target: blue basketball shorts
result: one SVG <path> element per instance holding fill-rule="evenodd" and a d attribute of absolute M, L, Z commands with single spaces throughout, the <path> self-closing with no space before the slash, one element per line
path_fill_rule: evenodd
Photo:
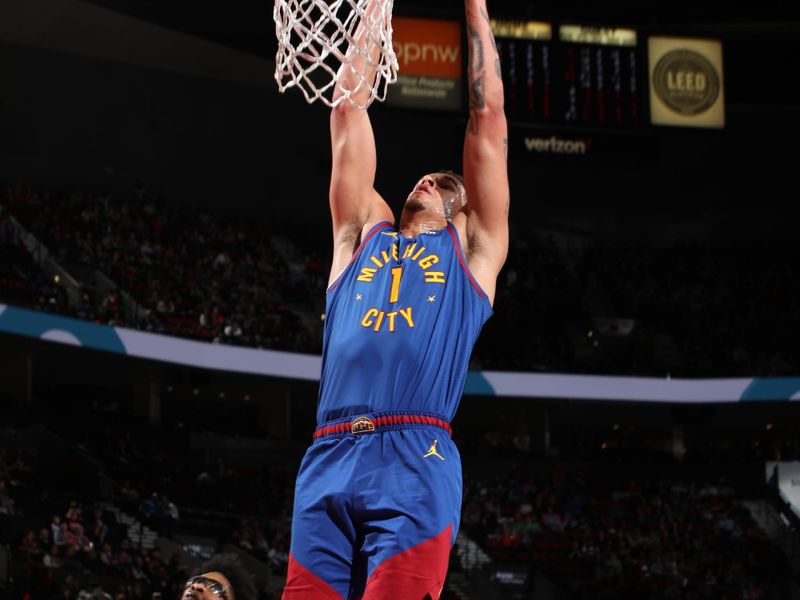
<path fill-rule="evenodd" d="M 296 483 L 289 568 L 283 600 L 357 600 L 399 599 L 408 600 L 437 599 L 443 587 L 451 550 L 459 527 L 462 495 L 461 458 L 450 436 L 447 423 L 431 416 L 376 413 L 349 420 L 325 424 L 318 429 L 314 441 L 303 458 Z"/>

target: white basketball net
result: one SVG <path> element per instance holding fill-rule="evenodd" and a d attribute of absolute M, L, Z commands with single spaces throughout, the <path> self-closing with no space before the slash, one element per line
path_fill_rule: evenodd
<path fill-rule="evenodd" d="M 396 81 L 398 65 L 392 45 L 392 33 L 391 20 L 393 0 L 275 0 L 274 15 L 278 45 L 275 76 L 280 93 L 293 86 L 299 87 L 310 104 L 319 98 L 331 108 L 346 99 L 358 108 L 365 109 L 376 99 L 384 101 L 388 85 Z M 340 64 L 343 72 L 352 74 L 348 84 L 340 83 L 341 93 L 334 99 L 334 91 L 338 81 Z M 365 34 L 362 41 L 357 43 L 355 39 L 357 28 L 360 23 L 364 24 Z M 362 89 L 369 92 L 357 94 Z"/>

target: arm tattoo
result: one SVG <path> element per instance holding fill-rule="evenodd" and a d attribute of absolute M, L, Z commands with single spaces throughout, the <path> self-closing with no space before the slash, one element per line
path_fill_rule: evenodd
<path fill-rule="evenodd" d="M 485 105 L 484 83 L 483 76 L 484 59 L 483 46 L 477 31 L 470 28 L 471 50 L 470 71 L 469 75 L 470 83 L 470 94 L 469 103 L 470 109 L 483 109 Z"/>
<path fill-rule="evenodd" d="M 496 74 L 501 81 L 502 79 L 502 74 L 500 60 L 500 55 L 496 40 L 492 29 L 490 17 L 484 8 L 481 6 L 480 12 L 488 26 L 488 35 L 494 49 L 496 57 L 494 64 Z"/>
<path fill-rule="evenodd" d="M 471 75 L 474 76 L 482 71 L 484 61 L 483 46 L 480 38 L 480 34 L 474 29 L 470 28 L 469 32 L 471 43 L 471 58 L 470 65 Z"/>
<path fill-rule="evenodd" d="M 491 25 L 491 21 L 489 16 L 485 9 L 481 7 L 480 10 L 481 14 L 487 23 L 489 27 L 489 37 L 491 41 L 494 48 L 495 52 L 499 54 L 496 42 Z"/>
<path fill-rule="evenodd" d="M 482 74 L 480 75 L 472 82 L 469 103 L 470 109 L 483 109 L 485 105 L 484 83 Z"/>

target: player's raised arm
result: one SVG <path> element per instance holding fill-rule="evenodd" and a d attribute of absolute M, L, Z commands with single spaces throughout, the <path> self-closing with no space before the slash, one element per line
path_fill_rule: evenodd
<path fill-rule="evenodd" d="M 465 211 L 467 216 L 467 238 L 470 267 L 478 282 L 493 301 L 497 277 L 508 252 L 508 216 L 510 196 L 507 168 L 508 130 L 504 109 L 504 95 L 499 56 L 492 31 L 485 0 L 465 0 L 465 6 L 469 53 L 468 58 L 469 109 L 470 117 L 465 137 L 463 161 L 465 185 L 468 201 Z"/>
<path fill-rule="evenodd" d="M 334 279 L 348 263 L 364 229 L 382 220 L 395 221 L 390 209 L 374 188 L 374 181 L 377 161 L 374 135 L 367 110 L 361 110 L 345 99 L 332 109 L 330 120 L 332 152 L 332 167 L 329 196 L 333 228 L 334 247 L 330 280 Z M 351 60 L 342 65 L 334 94 L 334 101 L 344 94 L 344 90 L 355 90 L 352 94 L 355 104 L 366 106 L 370 91 L 369 87 L 360 82 L 358 73 L 366 73 L 367 82 L 373 84 L 377 71 L 373 66 L 380 59 L 380 49 L 376 44 L 372 44 L 366 23 L 362 20 L 356 32 L 354 42 L 348 50 Z M 368 11 L 369 15 L 376 15 L 378 11 L 373 0 Z M 369 48 L 369 61 L 364 55 Z"/>

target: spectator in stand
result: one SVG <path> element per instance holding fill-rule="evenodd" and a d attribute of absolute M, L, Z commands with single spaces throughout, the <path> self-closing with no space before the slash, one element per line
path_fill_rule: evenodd
<path fill-rule="evenodd" d="M 61 526 L 61 517 L 58 515 L 54 515 L 51 521 L 50 527 L 51 529 L 51 536 L 53 543 L 60 547 L 66 543 Z"/>
<path fill-rule="evenodd" d="M 98 546 L 103 544 L 105 541 L 109 531 L 108 527 L 103 520 L 101 514 L 96 514 L 94 525 L 92 529 L 91 536 L 93 544 Z"/>
<path fill-rule="evenodd" d="M 73 500 L 70 503 L 69 507 L 66 512 L 66 520 L 70 529 L 74 531 L 76 525 L 80 525 L 82 518 L 82 510 L 78 502 Z"/>
<path fill-rule="evenodd" d="M 28 594 L 31 600 L 43 600 L 49 597 L 53 586 L 53 575 L 45 566 L 43 560 L 43 553 L 37 548 L 29 553 L 26 569 L 28 589 Z"/>
<path fill-rule="evenodd" d="M 160 498 L 160 503 L 163 512 L 167 520 L 168 520 L 172 523 L 176 523 L 180 520 L 180 515 L 178 507 L 169 498 L 166 494 L 162 494 Z"/>
<path fill-rule="evenodd" d="M 513 251 L 498 284 L 495 316 L 487 325 L 474 351 L 473 368 L 509 370 L 687 376 L 791 375 L 800 367 L 800 352 L 788 333 L 800 329 L 800 279 L 796 278 L 790 244 L 730 247 L 696 241 L 656 247 L 615 242 L 597 244 L 561 231 L 559 244 L 540 230 L 526 230 L 518 223 L 511 233 Z M 305 325 L 325 310 L 314 301 L 328 269 L 327 250 L 312 236 L 296 239 L 300 256 L 290 261 L 279 255 L 269 234 L 257 224 L 222 215 L 194 214 L 156 200 L 144 187 L 125 200 L 80 193 L 38 194 L 19 186 L 0 194 L 0 204 L 64 262 L 99 269 L 120 286 L 118 291 L 86 298 L 79 306 L 67 306 L 63 288 L 52 284 L 17 243 L 10 219 L 0 217 L 0 246 L 14 253 L 12 262 L 25 272 L 24 281 L 14 278 L 31 296 L 24 302 L 40 310 L 78 315 L 105 323 L 121 323 L 126 317 L 121 290 L 128 291 L 142 309 L 125 325 L 220 343 L 318 352 L 322 327 Z M 612 343 L 584 347 L 570 338 L 571 322 L 596 332 L 594 318 L 617 315 L 637 323 L 629 335 L 613 337 Z M 0 267 L 0 298 L 3 292 L 3 271 Z M 307 321 L 296 318 L 299 310 Z"/>
<path fill-rule="evenodd" d="M 197 574 L 190 576 L 186 582 L 180 600 L 257 600 L 257 593 L 252 575 L 245 569 L 236 554 L 217 554 L 200 567 Z"/>
<path fill-rule="evenodd" d="M 81 557 L 77 545 L 67 545 L 63 555 L 63 565 L 66 570 L 75 571 L 83 570 L 83 566 L 81 562 Z"/>
<path fill-rule="evenodd" d="M 20 542 L 18 549 L 21 554 L 28 555 L 36 551 L 40 551 L 40 547 L 34 531 L 32 530 L 28 530 Z"/>
<path fill-rule="evenodd" d="M 0 477 L 0 514 L 13 515 L 15 511 L 14 508 L 14 502 L 10 495 L 7 483 L 4 478 Z"/>
<path fill-rule="evenodd" d="M 81 590 L 78 596 L 78 600 L 112 600 L 111 595 L 104 591 L 99 583 L 92 581 L 89 584 L 87 589 Z"/>
<path fill-rule="evenodd" d="M 63 544 L 67 547 L 71 547 L 78 548 L 78 538 L 75 534 L 69 527 L 68 523 L 65 521 L 60 522 L 60 529 L 61 533 L 59 538 L 63 540 Z"/>
<path fill-rule="evenodd" d="M 502 561 L 529 560 L 532 556 L 538 568 L 569 588 L 576 598 L 645 598 L 657 600 L 741 599 L 742 588 L 755 597 L 779 597 L 764 590 L 785 578 L 789 571 L 787 559 L 756 525 L 747 511 L 735 505 L 732 489 L 726 486 L 694 485 L 663 479 L 607 489 L 599 480 L 591 483 L 554 472 L 550 477 L 526 481 L 517 472 L 492 484 L 473 482 L 465 486 L 465 531 Z M 540 521 L 539 529 L 526 530 L 532 514 Z M 690 590 L 703 589 L 699 596 Z"/>
<path fill-rule="evenodd" d="M 58 600 L 76 600 L 80 592 L 80 585 L 78 579 L 72 574 L 67 574 L 64 580 L 59 593 L 54 598 Z"/>
<path fill-rule="evenodd" d="M 42 527 L 39 532 L 38 539 L 40 546 L 44 549 L 49 549 L 52 543 L 50 533 L 50 529 L 46 527 Z"/>
<path fill-rule="evenodd" d="M 44 566 L 49 569 L 54 569 L 61 568 L 63 564 L 59 554 L 59 547 L 54 544 L 50 548 L 50 550 L 48 554 L 44 556 L 43 561 Z"/>
<path fill-rule="evenodd" d="M 139 513 L 145 521 L 147 523 L 155 526 L 159 526 L 163 520 L 164 516 L 159 496 L 157 492 L 153 492 L 150 496 L 142 500 L 139 506 Z"/>
<path fill-rule="evenodd" d="M 120 498 L 124 509 L 130 511 L 138 507 L 140 495 L 138 490 L 133 485 L 127 478 L 122 484 L 120 491 Z"/>

